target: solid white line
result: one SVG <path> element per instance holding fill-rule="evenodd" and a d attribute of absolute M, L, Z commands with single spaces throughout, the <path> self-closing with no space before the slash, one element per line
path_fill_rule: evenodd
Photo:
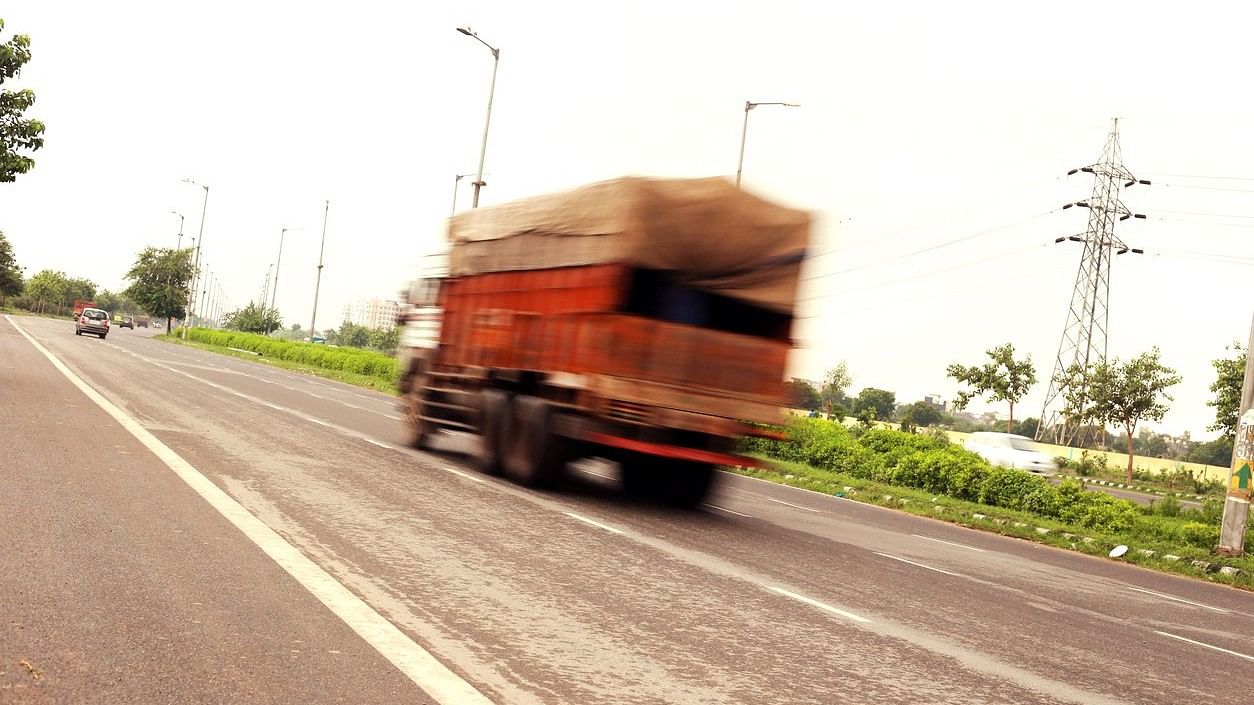
<path fill-rule="evenodd" d="M 764 497 L 765 500 L 799 509 L 816 513 L 821 513 L 820 510 L 795 504 L 781 500 L 768 497 Z"/>
<path fill-rule="evenodd" d="M 331 425 L 324 421 L 311 417 L 305 417 L 305 421 L 306 420 L 325 427 L 329 427 Z"/>
<path fill-rule="evenodd" d="M 984 549 L 978 548 L 948 541 L 943 540 L 916 534 L 912 534 L 913 537 L 919 538 L 944 544 L 978 552 L 988 552 Z"/>
<path fill-rule="evenodd" d="M 392 449 L 391 445 L 377 441 L 367 438 L 363 438 L 364 441 L 382 448 L 388 449 Z"/>
<path fill-rule="evenodd" d="M 486 482 L 482 479 L 471 474 L 449 467 L 443 467 L 446 471 L 477 483 L 483 484 Z"/>
<path fill-rule="evenodd" d="M 136 421 L 97 392 L 6 315 L 6 319 L 75 386 L 148 449 L 208 503 L 345 623 L 432 698 L 443 705 L 460 705 L 464 703 L 492 705 L 486 697 L 444 665 L 366 603 L 240 504 Z"/>
<path fill-rule="evenodd" d="M 786 590 L 775 586 L 765 586 L 770 590 L 787 597 L 815 607 L 860 623 L 870 623 L 871 620 L 812 599 Z"/>
<path fill-rule="evenodd" d="M 754 518 L 752 516 L 722 507 L 717 505 L 706 503 L 704 506 L 720 511 L 746 518 Z"/>
<path fill-rule="evenodd" d="M 1190 639 L 1170 633 L 1159 631 L 1155 631 L 1155 633 L 1164 636 L 1221 652 L 1249 660 L 1254 662 L 1254 656 L 1244 654 L 1208 644 Z"/>
<path fill-rule="evenodd" d="M 956 573 L 937 568 L 913 561 L 888 554 L 879 552 L 873 552 L 880 556 L 912 565 L 940 573 L 956 577 L 964 577 Z"/>
<path fill-rule="evenodd" d="M 621 530 L 601 523 L 586 517 L 570 512 L 562 512 L 566 515 L 576 520 L 605 530 L 617 534 L 624 534 L 625 532 Z"/>
<path fill-rule="evenodd" d="M 1182 603 L 1222 613 L 1229 613 L 1229 610 L 1210 606 L 1203 604 L 1194 602 L 1169 595 L 1131 586 L 1124 586 L 1129 589 L 1135 591 Z"/>

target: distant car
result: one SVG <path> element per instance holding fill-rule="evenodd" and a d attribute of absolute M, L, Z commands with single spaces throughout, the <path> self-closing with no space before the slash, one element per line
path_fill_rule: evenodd
<path fill-rule="evenodd" d="M 131 316 L 124 316 L 119 324 L 119 327 L 132 329 L 133 330 L 135 326 L 134 323 L 134 318 Z"/>
<path fill-rule="evenodd" d="M 76 320 L 76 335 L 87 333 L 97 335 L 103 340 L 109 332 L 109 313 L 103 310 L 94 308 L 85 308 Z"/>
<path fill-rule="evenodd" d="M 1056 460 L 1041 450 L 1037 444 L 1027 437 L 1007 433 L 985 432 L 975 432 L 966 440 L 965 447 L 969 450 L 978 454 L 993 464 L 1040 474 L 1053 475 L 1058 469 Z"/>

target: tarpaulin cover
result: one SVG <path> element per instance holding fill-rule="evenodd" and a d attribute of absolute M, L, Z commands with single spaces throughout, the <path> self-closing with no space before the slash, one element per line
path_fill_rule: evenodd
<path fill-rule="evenodd" d="M 664 271 L 680 283 L 751 303 L 782 313 L 792 313 L 801 266 L 808 244 L 811 217 L 807 212 L 774 204 L 744 191 L 723 178 L 661 179 L 629 177 L 597 183 L 572 190 L 464 212 L 450 219 L 450 276 L 619 262 Z"/>

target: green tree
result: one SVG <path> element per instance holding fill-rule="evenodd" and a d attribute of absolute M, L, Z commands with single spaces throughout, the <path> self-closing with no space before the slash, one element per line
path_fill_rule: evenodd
<path fill-rule="evenodd" d="M 370 330 L 368 333 L 369 346 L 379 351 L 388 353 L 396 351 L 399 344 L 400 330 L 398 327 L 392 326 L 387 328 Z"/>
<path fill-rule="evenodd" d="M 0 306 L 4 303 L 5 297 L 14 296 L 22 293 L 24 286 L 23 278 L 11 245 L 2 231 L 0 231 Z"/>
<path fill-rule="evenodd" d="M 1167 367 L 1160 362 L 1160 350 L 1156 347 L 1128 361 L 1101 361 L 1086 370 L 1074 365 L 1068 372 L 1068 388 L 1073 384 L 1087 382 L 1082 388 L 1087 388 L 1085 411 L 1081 415 L 1087 420 L 1123 428 L 1126 435 L 1128 462 L 1126 470 L 1127 481 L 1131 482 L 1133 477 L 1134 437 L 1137 424 L 1143 420 L 1160 421 L 1168 409 L 1167 405 L 1173 398 L 1165 391 L 1180 382 L 1181 378 L 1174 369 Z M 1072 405 L 1074 394 L 1067 404 Z"/>
<path fill-rule="evenodd" d="M 908 425 L 922 427 L 929 427 L 942 423 L 946 416 L 933 405 L 923 401 L 918 401 L 904 407 L 901 411 L 899 417 L 903 426 Z"/>
<path fill-rule="evenodd" d="M 28 297 L 39 303 L 41 312 L 50 307 L 60 308 L 64 303 L 69 291 L 69 277 L 62 272 L 44 269 L 34 275 L 25 284 L 25 292 Z"/>
<path fill-rule="evenodd" d="M 1030 438 L 1035 438 L 1039 428 L 1039 419 L 1034 417 L 1030 417 L 1019 422 L 1015 423 L 1013 433 Z"/>
<path fill-rule="evenodd" d="M 894 392 L 869 387 L 862 390 L 854 401 L 852 412 L 861 420 L 867 411 L 873 411 L 873 420 L 882 420 L 887 421 L 892 419 L 896 405 Z"/>
<path fill-rule="evenodd" d="M 233 330 L 256 333 L 262 333 L 282 327 L 281 318 L 277 309 L 266 307 L 263 303 L 251 302 L 243 308 L 228 313 L 224 316 L 223 323 L 224 327 Z"/>
<path fill-rule="evenodd" d="M 337 340 L 339 345 L 361 348 L 367 347 L 370 343 L 369 330 L 363 326 L 357 325 L 345 320 L 341 326 L 338 332 Z"/>
<path fill-rule="evenodd" d="M 44 124 L 37 120 L 25 119 L 23 115 L 35 102 L 35 94 L 30 88 L 17 91 L 0 90 L 0 182 L 13 182 L 17 175 L 27 173 L 34 165 L 34 160 L 27 155 L 43 147 Z M 31 59 L 30 38 L 25 35 L 16 35 L 0 46 L 0 85 L 19 74 L 22 68 Z M 4 26 L 4 21 L 0 18 L 0 32 Z"/>
<path fill-rule="evenodd" d="M 190 290 L 193 267 L 190 248 L 185 249 L 154 248 L 150 247 L 141 252 L 125 278 L 132 283 L 122 294 L 153 316 L 166 319 L 167 335 L 171 329 L 171 318 L 183 318 Z"/>
<path fill-rule="evenodd" d="M 1246 349 L 1237 341 L 1226 349 L 1232 352 L 1232 357 L 1211 360 L 1216 372 L 1216 379 L 1209 389 L 1216 396 L 1206 404 L 1215 409 L 1215 423 L 1207 428 L 1212 431 L 1219 431 L 1226 437 L 1235 437 L 1246 362 Z"/>
<path fill-rule="evenodd" d="M 820 407 L 821 403 L 819 393 L 811 383 L 803 379 L 793 378 L 785 384 L 789 404 L 794 408 L 815 411 Z"/>
<path fill-rule="evenodd" d="M 960 392 L 954 400 L 954 409 L 963 410 L 973 398 L 982 397 L 994 402 L 1009 402 L 1009 417 L 1007 423 L 1007 433 L 1012 431 L 1015 405 L 1037 381 L 1030 355 L 1022 361 L 1015 360 L 1013 343 L 1008 343 L 985 351 L 991 361 L 981 366 L 964 366 L 956 363 L 947 366 L 947 375 L 970 388 Z"/>
<path fill-rule="evenodd" d="M 824 376 L 822 387 L 818 392 L 820 404 L 823 411 L 830 416 L 835 412 L 835 407 L 844 405 L 847 400 L 844 390 L 852 384 L 852 378 L 849 372 L 846 362 L 842 361 L 835 366 L 827 370 Z"/>
<path fill-rule="evenodd" d="M 1208 442 L 1194 444 L 1190 449 L 1186 457 L 1186 461 L 1228 468 L 1232 460 L 1234 437 L 1222 437 Z"/>

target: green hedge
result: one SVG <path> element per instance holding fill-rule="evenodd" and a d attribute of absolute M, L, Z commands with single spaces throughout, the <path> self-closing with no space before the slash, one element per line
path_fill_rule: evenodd
<path fill-rule="evenodd" d="M 211 345 L 234 348 L 260 353 L 264 356 L 308 365 L 317 368 L 350 372 L 395 383 L 397 373 L 395 358 L 372 351 L 355 348 L 329 347 L 321 344 L 277 340 L 261 335 L 249 333 L 194 328 L 189 331 L 188 338 L 192 341 Z"/>

